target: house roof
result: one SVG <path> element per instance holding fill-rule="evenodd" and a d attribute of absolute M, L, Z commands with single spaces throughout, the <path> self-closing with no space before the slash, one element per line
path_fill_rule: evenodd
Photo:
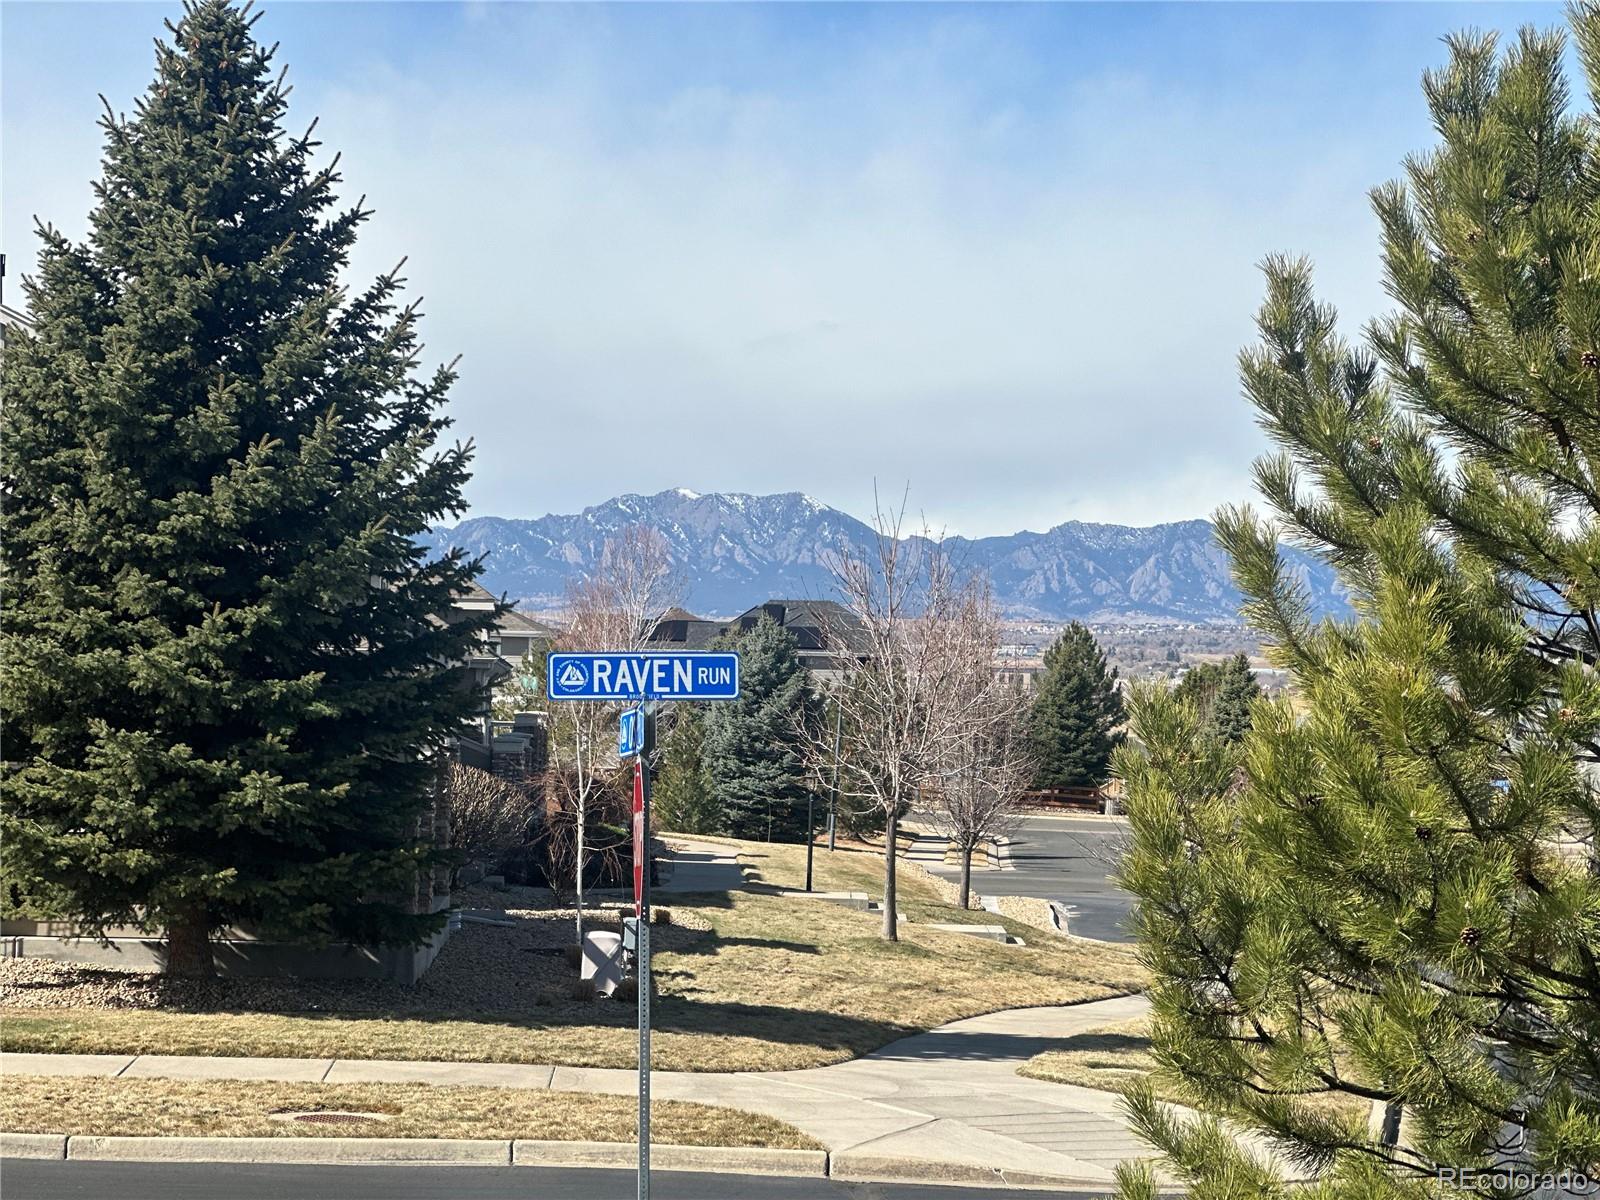
<path fill-rule="evenodd" d="M 458 605 L 475 608 L 499 603 L 499 599 L 476 582 L 470 582 L 458 592 L 455 601 Z"/>
<path fill-rule="evenodd" d="M 660 621 L 699 621 L 704 620 L 680 607 L 675 606 L 670 608 L 660 617 Z"/>
<path fill-rule="evenodd" d="M 714 642 L 726 633 L 728 627 L 723 623 L 706 620 L 688 621 L 682 646 L 687 649 L 709 649 Z"/>
<path fill-rule="evenodd" d="M 497 626 L 501 633 L 525 634 L 536 637 L 553 638 L 556 634 L 556 630 L 548 624 L 517 610 L 512 609 L 501 616 Z"/>
<path fill-rule="evenodd" d="M 760 617 L 764 610 L 775 606 L 783 608 L 785 613 L 785 625 L 807 619 L 818 620 L 827 619 L 859 623 L 856 617 L 846 607 L 835 601 L 814 599 L 793 599 L 773 598 L 753 607 L 740 615 L 741 619 L 745 617 Z"/>
<path fill-rule="evenodd" d="M 747 621 L 754 622 L 765 616 L 774 616 L 771 610 L 782 608 L 780 625 L 787 629 L 816 631 L 824 645 L 814 647 L 802 645 L 802 651 L 841 648 L 860 653 L 868 648 L 861 620 L 846 607 L 835 601 L 807 599 L 798 600 L 772 599 L 747 610 L 732 622 L 733 627 L 740 627 Z"/>
<path fill-rule="evenodd" d="M 665 645 L 684 650 L 707 650 L 715 640 L 728 630 L 727 623 L 689 616 L 673 617 L 670 612 L 656 626 L 649 639 L 652 644 Z"/>

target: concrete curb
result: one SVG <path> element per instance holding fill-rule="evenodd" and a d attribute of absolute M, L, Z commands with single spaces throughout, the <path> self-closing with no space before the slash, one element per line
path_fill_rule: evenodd
<path fill-rule="evenodd" d="M 174 1137 L 0 1133 L 0 1157 L 88 1161 L 359 1164 L 584 1166 L 630 1168 L 638 1161 L 634 1143 L 484 1139 L 439 1139 L 332 1137 Z M 660 1170 L 717 1171 L 818 1178 L 828 1176 L 829 1152 L 822 1150 L 652 1145 L 652 1166 Z"/>
<path fill-rule="evenodd" d="M 992 869 L 1016 871 L 1016 864 L 1012 857 L 1012 838 L 1008 836 L 1002 836 L 994 839 L 986 849 Z"/>
<path fill-rule="evenodd" d="M 504 1140 L 316 1137 L 190 1137 L 73 1135 L 67 1138 L 65 1157 L 70 1160 L 198 1162 L 357 1164 L 401 1163 L 424 1165 L 507 1165 L 512 1161 L 511 1142 Z"/>
<path fill-rule="evenodd" d="M 650 1151 L 652 1168 L 665 1170 L 720 1171 L 767 1175 L 824 1177 L 828 1174 L 829 1154 L 822 1150 L 775 1149 L 751 1147 L 700 1147 L 652 1144 Z M 518 1140 L 513 1145 L 512 1160 L 515 1165 L 633 1167 L 637 1161 L 637 1147 L 632 1143 L 577 1142 Z"/>
<path fill-rule="evenodd" d="M 638 1159 L 635 1144 L 574 1141 L 320 1137 L 173 1137 L 0 1133 L 0 1158 L 78 1161 L 356 1165 L 387 1164 L 485 1166 L 543 1166 L 632 1168 Z M 1105 1188 L 1107 1180 L 996 1170 L 977 1166 L 900 1157 L 817 1150 L 652 1145 L 652 1168 L 665 1171 L 717 1172 L 859 1181 L 946 1183 L 1012 1188 Z"/>
<path fill-rule="evenodd" d="M 1111 813 L 1083 811 L 1066 811 L 1046 809 L 1025 809 L 1022 815 L 1028 820 L 1089 820 L 1127 824 L 1128 815 L 1122 811 Z"/>
<path fill-rule="evenodd" d="M 66 1147 L 67 1139 L 65 1135 L 47 1134 L 0 1133 L 0 1157 L 22 1159 L 47 1159 L 62 1160 L 66 1158 Z"/>

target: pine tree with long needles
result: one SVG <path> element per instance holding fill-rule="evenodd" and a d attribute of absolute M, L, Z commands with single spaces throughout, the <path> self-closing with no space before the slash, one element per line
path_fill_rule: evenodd
<path fill-rule="evenodd" d="M 1269 258 L 1259 343 L 1241 356 L 1244 388 L 1278 449 L 1255 468 L 1274 520 L 1230 508 L 1217 521 L 1250 620 L 1297 688 L 1300 703 L 1259 703 L 1241 744 L 1203 737 L 1195 712 L 1162 689 L 1141 693 L 1131 706 L 1134 743 L 1120 755 L 1134 837 L 1124 871 L 1152 984 L 1154 1042 L 1160 1069 L 1210 1115 L 1187 1124 L 1138 1088 L 1129 1102 L 1140 1131 L 1165 1154 L 1192 1197 L 1291 1195 L 1286 1175 L 1315 1176 L 1317 1197 L 1434 1196 L 1442 1179 L 1501 1196 L 1528 1194 L 1519 1182 L 1596 1174 L 1600 1161 L 1600 865 L 1595 846 L 1600 713 L 1600 126 L 1569 107 L 1561 34 L 1528 30 L 1502 51 L 1490 35 L 1452 37 L 1448 64 L 1423 78 L 1440 143 L 1406 162 L 1406 180 L 1375 189 L 1386 283 L 1399 308 L 1367 327 L 1364 347 L 1344 341 L 1303 260 Z M 1320 554 L 1351 588 L 1355 618 L 1318 624 L 1277 550 L 1280 533 Z M 1600 94 L 1600 7 L 1570 9 L 1572 32 L 1592 97 Z M 1131 1167 L 1120 1176 L 1123 1197 L 1154 1197 L 1151 1174 Z M 1271 1163 L 1234 1140 L 1239 1129 L 1265 1134 L 1281 1156 Z"/>

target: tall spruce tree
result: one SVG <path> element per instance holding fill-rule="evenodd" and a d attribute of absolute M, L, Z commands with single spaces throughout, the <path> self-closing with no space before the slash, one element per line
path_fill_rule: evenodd
<path fill-rule="evenodd" d="M 702 705 L 683 705 L 674 713 L 671 727 L 665 739 L 663 763 L 652 787 L 652 802 L 656 823 L 661 829 L 680 833 L 727 834 L 726 812 L 718 802 L 704 754 L 705 722 Z"/>
<path fill-rule="evenodd" d="M 1036 787 L 1044 789 L 1098 786 L 1108 777 L 1112 752 L 1122 738 L 1117 729 L 1124 717 L 1116 670 L 1108 668 L 1104 654 L 1087 628 L 1073 621 L 1047 650 L 1030 720 L 1039 767 Z"/>
<path fill-rule="evenodd" d="M 1231 742 L 1239 741 L 1251 725 L 1251 705 L 1262 694 L 1246 655 L 1241 653 L 1217 663 L 1204 663 L 1189 670 L 1174 690 L 1175 697 L 1195 706 L 1203 729 L 1207 734 Z"/>
<path fill-rule="evenodd" d="M 1600 874 L 1595 847 L 1600 704 L 1600 134 L 1590 114 L 1568 111 L 1561 35 L 1524 30 L 1502 55 L 1490 35 L 1453 37 L 1448 65 L 1423 79 L 1441 144 L 1406 163 L 1408 182 L 1375 190 L 1387 284 L 1400 309 L 1368 327 L 1369 353 L 1344 343 L 1303 262 L 1269 259 L 1259 345 L 1242 356 L 1244 386 L 1280 452 L 1257 463 L 1257 478 L 1277 521 L 1225 510 L 1218 524 L 1251 620 L 1299 688 L 1303 715 L 1281 702 L 1256 706 L 1256 725 L 1238 748 L 1200 737 L 1193 713 L 1162 692 L 1138 697 L 1132 723 L 1143 752 L 1123 751 L 1134 843 L 1123 870 L 1149 967 L 1157 1060 L 1215 1118 L 1184 1127 L 1141 1091 L 1130 1102 L 1136 1120 L 1198 1197 L 1291 1195 L 1279 1172 L 1244 1153 L 1224 1128 L 1263 1130 L 1330 1198 L 1436 1195 L 1441 1178 L 1493 1195 L 1576 1194 L 1562 1172 L 1600 1172 Z M 1327 559 L 1351 588 L 1356 618 L 1318 626 L 1276 550 L 1281 531 Z M 1600 8 L 1586 3 L 1569 11 L 1591 97 L 1600 95 Z M 1123 1196 L 1153 1197 L 1149 1173 L 1124 1171 Z M 1355 1100 L 1354 1117 L 1325 1102 Z"/>
<path fill-rule="evenodd" d="M 805 806 L 810 784 L 805 762 L 800 721 L 815 721 L 818 705 L 792 635 L 764 615 L 752 628 L 726 639 L 725 645 L 740 654 L 740 697 L 706 709 L 703 753 L 715 802 L 722 809 L 727 830 L 735 837 L 791 841 L 804 838 L 806 826 Z"/>
<path fill-rule="evenodd" d="M 1250 728 L 1252 720 L 1252 706 L 1262 693 L 1247 656 L 1241 653 L 1226 660 L 1221 664 L 1221 677 L 1213 703 L 1211 723 L 1216 735 L 1228 741 L 1239 741 Z"/>
<path fill-rule="evenodd" d="M 156 79 L 129 120 L 106 113 L 104 166 L 86 245 L 42 226 L 38 276 L 24 284 L 36 329 L 7 339 L 3 360 L 3 501 L 0 552 L 9 587 L 3 641 L 3 880 L 13 896 L 97 933 L 118 922 L 166 928 L 170 972 L 210 972 L 212 931 L 239 922 L 280 938 L 405 943 L 425 938 L 444 918 L 411 901 L 419 879 L 436 861 L 429 828 L 444 741 L 479 704 L 456 667 L 492 615 L 452 621 L 451 599 L 477 571 L 457 554 L 426 562 L 412 538 L 460 507 L 469 450 L 436 448 L 451 369 L 418 378 L 415 309 L 397 309 L 395 273 L 351 295 L 339 280 L 366 209 L 334 210 L 335 166 L 313 166 L 314 140 L 285 136 L 286 94 L 244 8 L 200 0 L 157 46 Z"/>

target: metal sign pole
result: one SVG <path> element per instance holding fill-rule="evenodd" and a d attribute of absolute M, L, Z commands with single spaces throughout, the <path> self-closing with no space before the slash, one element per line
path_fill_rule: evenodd
<path fill-rule="evenodd" d="M 735 700 L 739 695 L 739 659 L 736 652 L 689 652 L 552 652 L 546 656 L 545 685 L 549 701 L 586 701 L 635 702 L 639 711 L 637 719 L 624 716 L 619 726 L 618 754 L 636 753 L 635 873 L 636 911 L 634 922 L 638 1009 L 638 1068 L 639 1090 L 638 1135 L 638 1198 L 649 1200 L 651 1029 L 652 983 L 649 890 L 649 757 L 655 750 L 655 710 L 662 701 Z"/>
<path fill-rule="evenodd" d="M 651 1061 L 651 997 L 652 989 L 649 890 L 650 886 L 649 851 L 650 778 L 648 755 L 653 748 L 647 735 L 643 740 L 636 761 L 642 795 L 641 817 L 644 863 L 640 876 L 636 924 L 637 936 L 638 1054 L 639 1099 L 638 1128 L 638 1200 L 649 1200 L 650 1184 L 650 1083 Z"/>

